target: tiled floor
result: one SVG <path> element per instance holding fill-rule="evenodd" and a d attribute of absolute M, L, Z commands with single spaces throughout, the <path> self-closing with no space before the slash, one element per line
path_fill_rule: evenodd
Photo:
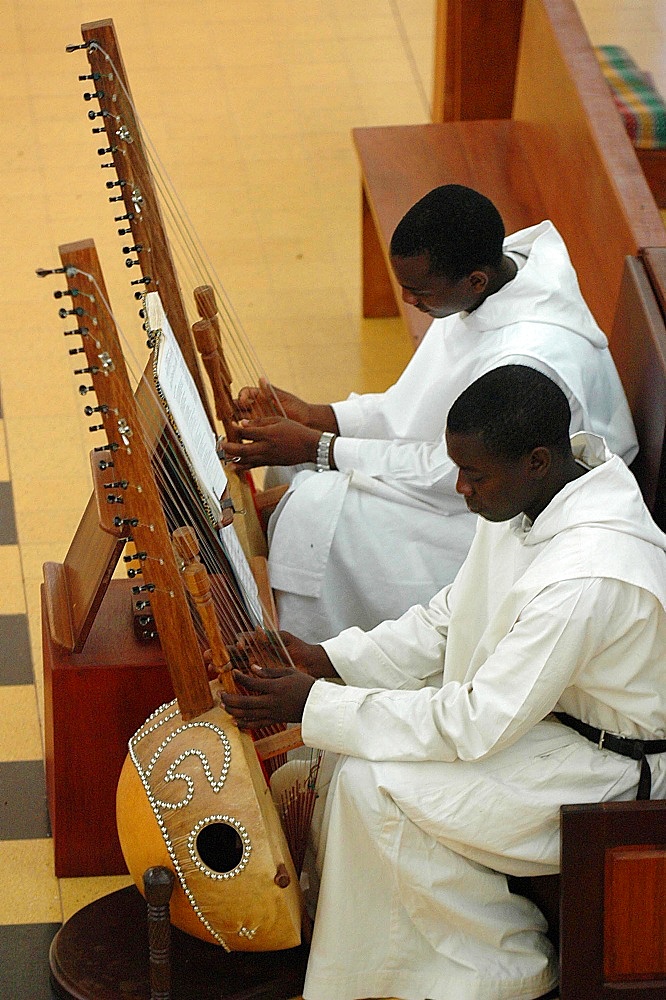
<path fill-rule="evenodd" d="M 192 224 L 222 279 L 256 353 L 274 381 L 316 401 L 343 397 L 349 390 L 382 390 L 402 368 L 411 350 L 398 320 L 364 322 L 359 315 L 359 188 L 349 129 L 357 125 L 418 122 L 428 120 L 434 0 L 144 0 L 139 4 L 125 0 L 4 0 L 0 66 L 4 144 L 1 166 L 5 263 L 0 276 L 0 386 L 2 393 L 0 450 L 0 1000 L 42 1000 L 49 996 L 47 946 L 59 924 L 87 902 L 126 883 L 128 879 L 55 879 L 45 800 L 39 594 L 43 561 L 62 561 L 90 492 L 87 455 L 91 444 L 50 284 L 34 277 L 35 268 L 57 265 L 57 245 L 90 236 L 96 240 L 114 308 L 125 331 L 137 325 L 109 204 L 81 94 L 91 86 L 76 79 L 88 69 L 83 53 L 65 54 L 65 45 L 78 42 L 81 22 L 113 17 L 137 107 L 174 186 L 186 204 Z M 625 44 L 666 92 L 666 0 L 580 0 L 594 43 Z"/>

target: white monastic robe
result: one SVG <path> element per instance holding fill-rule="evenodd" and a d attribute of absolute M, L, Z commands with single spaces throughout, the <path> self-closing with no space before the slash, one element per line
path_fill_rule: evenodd
<path fill-rule="evenodd" d="M 556 963 L 541 914 L 531 903 L 508 892 L 505 874 L 528 875 L 556 873 L 559 863 L 559 808 L 562 803 L 635 799 L 640 763 L 599 747 L 557 721 L 551 712 L 560 710 L 617 735 L 661 739 L 666 738 L 666 538 L 649 516 L 630 471 L 591 434 L 573 437 L 574 453 L 591 471 L 563 488 L 531 525 L 523 516 L 502 525 L 481 520 L 470 552 L 457 578 L 425 607 L 413 607 L 397 621 L 383 623 L 367 634 L 355 627 L 322 644 L 346 685 L 315 681 L 306 704 L 302 726 L 305 743 L 341 754 L 328 792 L 320 847 L 321 887 L 304 996 L 309 1000 L 350 1000 L 361 997 L 395 996 L 411 1000 L 525 1000 L 544 994 L 556 981 Z M 666 755 L 651 756 L 653 798 L 666 796 Z"/>
<path fill-rule="evenodd" d="M 335 444 L 336 472 L 300 472 L 271 520 L 269 566 L 281 627 L 309 641 L 321 641 L 354 624 L 367 629 L 417 603 L 425 603 L 456 574 L 470 546 L 476 522 L 455 490 L 456 472 L 443 440 L 448 410 L 460 393 L 481 375 L 498 365 L 512 363 L 532 365 L 557 382 L 566 394 L 572 410 L 572 431 L 588 429 L 605 437 L 611 450 L 630 462 L 638 449 L 627 403 L 604 336 L 584 303 L 563 240 L 549 221 L 508 237 L 504 251 L 523 263 L 515 278 L 486 300 L 477 310 L 434 321 L 399 380 L 384 393 L 355 396 L 333 405 L 341 434 Z"/>

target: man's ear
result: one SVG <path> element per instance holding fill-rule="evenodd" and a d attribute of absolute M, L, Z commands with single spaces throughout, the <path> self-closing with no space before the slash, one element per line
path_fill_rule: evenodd
<path fill-rule="evenodd" d="M 488 276 L 484 271 L 476 270 L 471 273 L 468 277 L 468 281 L 472 290 L 475 295 L 480 295 L 484 293 L 487 287 L 489 280 Z"/>
<path fill-rule="evenodd" d="M 528 457 L 528 467 L 530 475 L 535 478 L 544 478 L 551 468 L 552 462 L 552 457 L 550 449 L 544 446 L 538 446 L 532 451 Z"/>

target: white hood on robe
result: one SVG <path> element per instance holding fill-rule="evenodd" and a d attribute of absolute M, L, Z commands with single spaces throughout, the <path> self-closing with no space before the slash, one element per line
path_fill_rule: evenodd
<path fill-rule="evenodd" d="M 594 320 L 581 296 L 576 274 L 569 261 L 565 243 L 551 221 L 546 221 L 510 235 L 504 242 L 504 251 L 522 254 L 528 258 L 512 282 L 487 298 L 478 309 L 465 315 L 464 322 L 469 329 L 480 333 L 510 325 L 516 321 L 515 302 L 509 301 L 515 293 L 519 293 L 521 306 L 518 321 L 552 326 L 558 325 L 573 332 L 597 347 L 607 347 L 607 339 Z M 506 293 L 513 284 L 511 297 Z"/>
<path fill-rule="evenodd" d="M 533 565 L 539 580 L 546 583 L 567 578 L 574 579 L 586 576 L 610 577 L 650 590 L 666 609 L 666 578 L 663 571 L 663 554 L 666 550 L 666 536 L 653 521 L 636 489 L 634 477 L 618 457 L 611 455 L 601 438 L 588 433 L 578 433 L 572 437 L 572 447 L 575 457 L 590 470 L 585 476 L 566 485 L 530 526 L 525 518 L 516 519 L 512 524 L 527 549 L 544 548 Z M 555 538 L 557 551 L 552 559 L 548 553 Z M 639 560 L 635 539 L 643 543 Z M 526 585 L 531 585 L 531 572 L 525 575 Z M 600 494 L 604 497 L 603 504 L 598 503 Z"/>

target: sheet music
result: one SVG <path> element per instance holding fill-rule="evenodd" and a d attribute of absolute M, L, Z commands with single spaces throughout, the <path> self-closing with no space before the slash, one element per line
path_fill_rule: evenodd
<path fill-rule="evenodd" d="M 215 436 L 207 417 L 196 386 L 183 357 L 164 310 L 158 292 L 147 294 L 145 303 L 149 332 L 160 331 L 161 335 L 157 352 L 156 376 L 159 389 L 163 396 L 184 447 L 198 483 L 217 518 L 221 516 L 220 498 L 227 486 L 227 477 L 215 451 Z"/>
<path fill-rule="evenodd" d="M 225 552 L 233 568 L 244 595 L 249 610 L 256 620 L 257 625 L 263 625 L 263 612 L 255 579 L 238 538 L 233 523 L 221 528 L 218 532 Z"/>
<path fill-rule="evenodd" d="M 224 469 L 216 453 L 216 438 L 206 414 L 196 385 L 186 364 L 157 292 L 147 293 L 145 303 L 148 331 L 161 331 L 156 355 L 156 374 L 157 387 L 175 425 L 197 484 L 209 504 L 214 516 L 219 522 L 222 510 L 220 500 L 228 484 Z M 218 533 L 224 552 L 235 574 L 250 611 L 261 625 L 263 618 L 262 609 L 255 580 L 233 524 L 220 529 Z"/>

